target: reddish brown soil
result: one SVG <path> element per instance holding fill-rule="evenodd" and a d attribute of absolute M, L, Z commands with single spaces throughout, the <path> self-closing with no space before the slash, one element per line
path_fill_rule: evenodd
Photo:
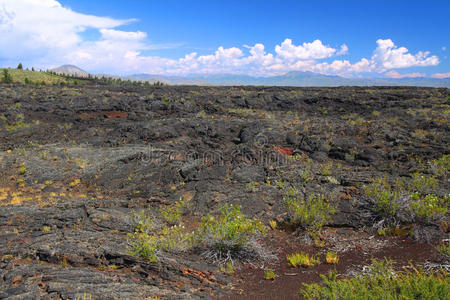
<path fill-rule="evenodd" d="M 225 299 L 301 299 L 298 293 L 303 283 L 312 283 L 321 281 L 320 274 L 327 274 L 336 267 L 339 276 L 345 276 L 348 272 L 361 270 L 362 266 L 369 265 L 372 258 L 380 259 L 387 258 L 393 260 L 395 268 L 400 268 L 408 265 L 412 262 L 417 266 L 436 259 L 438 253 L 432 245 L 415 242 L 408 238 L 402 237 L 373 237 L 381 241 L 388 240 L 383 248 L 373 251 L 367 248 L 363 243 L 352 250 L 339 254 L 339 263 L 336 265 L 330 265 L 325 263 L 325 256 L 326 250 L 312 246 L 303 245 L 290 234 L 279 231 L 273 233 L 273 238 L 274 247 L 278 247 L 278 261 L 266 267 L 274 270 L 278 276 L 274 281 L 264 279 L 264 269 L 256 269 L 249 265 L 237 270 L 234 275 L 235 289 L 235 293 Z M 308 268 L 295 268 L 290 266 L 286 259 L 286 254 L 303 251 L 311 254 L 320 253 L 321 264 Z"/>

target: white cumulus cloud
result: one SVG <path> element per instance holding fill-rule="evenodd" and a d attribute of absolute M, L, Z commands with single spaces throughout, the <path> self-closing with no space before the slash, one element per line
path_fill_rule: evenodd
<path fill-rule="evenodd" d="M 409 53 L 407 48 L 403 47 L 396 47 L 391 39 L 380 39 L 376 41 L 377 47 L 372 58 L 372 60 L 377 70 L 382 72 L 391 69 L 412 67 L 415 66 L 434 66 L 439 64 L 439 60 L 437 56 L 429 56 L 430 52 L 426 51 L 426 52 L 419 51 L 417 54 L 413 55 Z"/>
<path fill-rule="evenodd" d="M 286 39 L 282 44 L 275 47 L 275 51 L 280 58 L 290 61 L 302 60 L 315 59 L 321 59 L 333 56 L 337 51 L 337 50 L 331 47 L 322 44 L 322 42 L 318 39 L 310 43 L 306 43 L 306 42 L 301 45 L 296 46 L 293 44 L 291 39 Z M 348 50 L 344 44 L 343 48 Z"/>
<path fill-rule="evenodd" d="M 348 76 L 366 72 L 382 73 L 397 69 L 418 66 L 433 66 L 439 64 L 439 58 L 424 50 L 412 55 L 405 47 L 397 47 L 391 39 L 379 39 L 376 43 L 377 47 L 370 58 L 362 58 L 354 64 L 347 59 L 336 59 L 330 61 L 333 57 L 349 54 L 349 47 L 345 44 L 333 48 L 319 39 L 296 44 L 288 37 L 273 49 L 267 49 L 263 43 L 257 43 L 252 46 L 232 47 L 226 48 L 221 46 L 212 54 L 200 55 L 194 52 L 177 59 L 173 59 L 143 54 L 149 50 L 173 47 L 177 45 L 157 45 L 150 42 L 145 31 L 120 31 L 120 27 L 136 20 L 132 19 L 123 20 L 80 13 L 63 6 L 57 0 L 0 0 L 0 64 L 16 65 L 18 61 L 37 67 L 49 67 L 65 63 L 75 64 L 90 71 L 98 71 L 122 74 L 134 72 L 160 74 L 221 73 L 227 73 L 263 76 L 283 74 L 290 71 L 307 71 Z M 83 38 L 88 29 L 98 33 L 98 37 L 94 39 Z M 391 72 L 386 76 L 405 76 Z"/>
<path fill-rule="evenodd" d="M 132 20 L 120 20 L 77 13 L 69 9 L 62 7 L 58 1 L 50 0 L 0 0 L 0 57 L 5 60 L 31 56 L 45 58 L 48 62 L 53 58 L 57 58 L 62 56 L 69 51 L 83 43 L 80 33 L 88 28 L 103 29 L 113 28 L 130 22 Z"/>

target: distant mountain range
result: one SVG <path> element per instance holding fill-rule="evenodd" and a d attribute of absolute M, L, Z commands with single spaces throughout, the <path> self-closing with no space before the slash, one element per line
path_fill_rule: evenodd
<path fill-rule="evenodd" d="M 399 79 L 389 78 L 346 78 L 338 76 L 323 75 L 311 72 L 290 72 L 283 75 L 266 77 L 256 77 L 245 75 L 223 74 L 200 75 L 196 74 L 181 76 L 172 76 L 145 74 L 138 74 L 120 77 L 126 80 L 155 82 L 159 81 L 167 84 L 180 85 L 245 85 L 288 86 L 385 86 L 415 86 L 438 87 L 445 87 L 450 88 L 450 78 L 443 79 L 422 77 L 418 78 L 403 78 Z M 59 73 L 87 77 L 89 73 L 73 65 L 65 65 L 51 70 Z M 97 74 L 98 77 L 105 76 L 116 78 L 119 76 L 113 76 L 101 74 Z"/>
<path fill-rule="evenodd" d="M 253 85 L 296 86 L 390 86 L 416 86 L 439 87 L 445 87 L 450 88 L 450 78 L 443 79 L 431 78 L 404 78 L 400 79 L 388 78 L 346 78 L 338 76 L 323 75 L 311 72 L 290 72 L 284 75 L 265 77 L 256 77 L 244 75 L 222 74 L 200 75 L 188 75 L 183 77 L 179 76 L 166 76 L 146 74 L 138 74 L 125 77 L 126 79 L 147 81 L 152 82 L 160 81 L 169 84 L 217 85 Z"/>

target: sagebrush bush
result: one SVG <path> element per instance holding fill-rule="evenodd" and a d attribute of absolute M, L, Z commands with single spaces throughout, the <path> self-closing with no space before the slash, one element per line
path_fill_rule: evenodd
<path fill-rule="evenodd" d="M 440 272 L 436 272 L 428 274 L 422 270 L 416 270 L 403 273 L 397 273 L 393 270 L 391 261 L 373 261 L 371 267 L 371 271 L 366 274 L 351 278 L 337 279 L 336 271 L 332 272 L 329 276 L 321 275 L 322 283 L 304 284 L 299 294 L 307 299 L 376 299 L 382 300 L 389 299 L 448 299 L 450 291 L 450 279 L 444 271 Z"/>
<path fill-rule="evenodd" d="M 228 261 L 234 258 L 262 258 L 264 252 L 257 240 L 265 234 L 266 228 L 259 219 L 248 219 L 241 211 L 241 207 L 227 204 L 220 209 L 220 215 L 217 217 L 210 215 L 203 217 L 200 226 L 196 231 L 194 240 L 197 247 L 205 249 L 204 254 L 217 261 Z"/>
<path fill-rule="evenodd" d="M 396 185 L 392 185 L 387 182 L 387 177 L 380 179 L 375 179 L 371 185 L 365 187 L 365 193 L 370 197 L 375 200 L 375 210 L 383 217 L 395 217 L 397 213 L 400 206 L 400 199 L 403 181 L 398 180 Z"/>
<path fill-rule="evenodd" d="M 373 183 L 364 188 L 366 195 L 370 197 L 374 202 L 374 209 L 377 214 L 386 221 L 387 226 L 396 226 L 400 223 L 407 223 L 426 224 L 436 222 L 440 220 L 446 215 L 450 201 L 448 196 L 440 197 L 432 192 L 438 187 L 438 181 L 434 176 L 426 175 L 419 173 L 413 173 L 409 182 L 404 179 L 398 179 L 395 184 L 388 183 L 387 178 L 379 179 L 375 179 Z"/>
<path fill-rule="evenodd" d="M 323 225 L 324 225 L 331 220 L 331 216 L 335 213 L 335 207 L 326 201 L 324 196 L 319 194 L 311 194 L 305 199 L 301 193 L 299 193 L 295 187 L 290 187 L 283 198 L 290 217 L 293 223 L 306 229 L 311 229 L 317 231 L 321 229 Z"/>
<path fill-rule="evenodd" d="M 146 215 L 144 211 L 136 215 L 137 223 L 135 232 L 129 235 L 128 241 L 130 254 L 141 257 L 152 262 L 158 261 L 158 256 L 165 252 L 179 252 L 194 248 L 203 250 L 203 255 L 221 264 L 230 262 L 234 259 L 246 259 L 267 260 L 272 258 L 271 254 L 267 252 L 258 240 L 266 233 L 266 227 L 257 219 L 249 219 L 242 213 L 240 206 L 225 205 L 220 210 L 220 214 L 217 218 L 210 215 L 203 217 L 200 225 L 193 232 L 187 232 L 179 222 L 185 202 L 179 201 L 173 205 L 159 210 L 163 221 L 151 215 Z"/>

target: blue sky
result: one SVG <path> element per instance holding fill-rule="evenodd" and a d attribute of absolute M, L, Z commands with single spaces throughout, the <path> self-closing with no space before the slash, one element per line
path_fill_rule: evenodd
<path fill-rule="evenodd" d="M 449 46 L 450 38 L 450 1 L 367 1 L 301 1 L 211 0 L 207 1 L 157 0 L 100 1 L 70 0 L 0 0 L 0 39 L 0 43 L 6 45 L 0 52 L 0 65 L 17 64 L 17 60 L 40 67 L 49 67 L 65 63 L 75 64 L 92 72 L 103 72 L 119 74 L 143 73 L 183 75 L 193 73 L 232 73 L 265 76 L 285 73 L 291 71 L 307 71 L 351 77 L 381 77 L 424 76 L 445 77 L 450 76 Z M 24 25 L 37 24 L 30 29 Z"/>

